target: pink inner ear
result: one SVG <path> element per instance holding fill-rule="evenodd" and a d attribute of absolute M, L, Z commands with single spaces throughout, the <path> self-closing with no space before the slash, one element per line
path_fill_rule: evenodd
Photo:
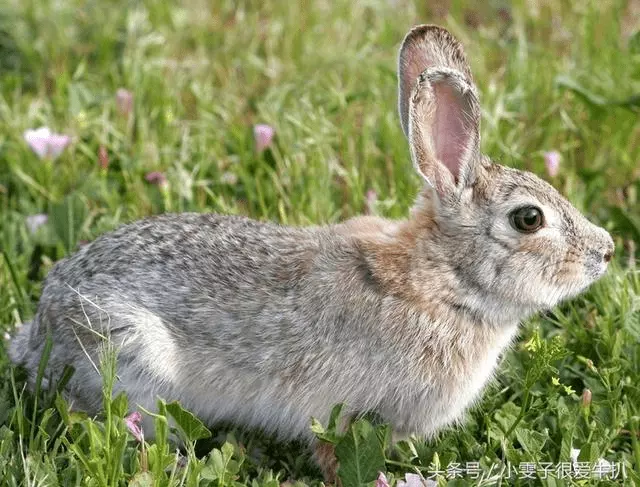
<path fill-rule="evenodd" d="M 433 86 L 436 103 L 435 119 L 433 123 L 432 133 L 437 159 L 446 166 L 453 175 L 457 185 L 460 176 L 465 155 L 473 133 L 469 126 L 472 117 L 464 111 L 469 108 L 464 99 L 455 88 L 444 83 L 438 83 Z"/>

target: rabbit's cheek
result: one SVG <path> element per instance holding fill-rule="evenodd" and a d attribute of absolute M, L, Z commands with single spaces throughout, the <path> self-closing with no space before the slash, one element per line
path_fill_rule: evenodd
<path fill-rule="evenodd" d="M 580 283 L 583 279 L 581 277 L 582 273 L 580 263 L 575 260 L 568 260 L 563 263 L 553 272 L 552 277 L 555 284 L 569 290 L 573 289 L 576 283 Z"/>

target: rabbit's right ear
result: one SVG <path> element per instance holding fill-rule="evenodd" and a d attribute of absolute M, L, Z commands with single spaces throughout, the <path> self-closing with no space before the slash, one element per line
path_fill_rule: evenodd
<path fill-rule="evenodd" d="M 405 38 L 399 53 L 399 110 L 403 129 L 409 141 L 414 165 L 423 178 L 436 190 L 441 199 L 448 199 L 459 194 L 463 188 L 473 183 L 480 160 L 480 109 L 472 76 L 461 45 L 447 30 L 436 26 L 424 25 L 412 29 Z"/>

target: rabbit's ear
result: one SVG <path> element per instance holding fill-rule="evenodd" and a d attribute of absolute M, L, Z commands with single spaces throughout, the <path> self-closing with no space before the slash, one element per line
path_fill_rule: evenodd
<path fill-rule="evenodd" d="M 480 110 L 474 83 L 461 46 L 449 32 L 439 27 L 426 25 L 414 28 L 406 37 L 401 48 L 399 58 L 399 108 L 403 129 L 409 140 L 414 165 L 418 171 L 436 190 L 441 197 L 451 196 L 474 181 L 477 166 L 480 162 L 479 139 Z"/>

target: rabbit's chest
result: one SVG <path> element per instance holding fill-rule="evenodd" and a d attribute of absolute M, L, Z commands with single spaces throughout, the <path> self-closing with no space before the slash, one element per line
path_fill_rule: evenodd
<path fill-rule="evenodd" d="M 468 353 L 464 350 L 459 352 L 460 365 L 451 367 L 451 374 L 444 374 L 441 383 L 436 386 L 442 393 L 440 407 L 445 414 L 445 424 L 456 420 L 469 407 L 476 401 L 480 399 L 483 389 L 494 375 L 498 366 L 502 354 L 514 337 L 518 326 L 513 326 L 496 332 L 487 336 L 475 337 L 468 342 L 476 348 Z"/>
<path fill-rule="evenodd" d="M 448 347 L 435 347 L 432 340 L 423 353 L 421 365 L 427 369 L 415 370 L 421 379 L 414 378 L 416 382 L 421 381 L 422 387 L 410 395 L 412 404 L 407 410 L 406 424 L 408 432 L 423 435 L 431 435 L 443 427 L 460 419 L 463 414 L 475 401 L 479 399 L 484 388 L 495 372 L 502 353 L 514 337 L 518 326 L 514 326 L 496 331 L 491 335 L 461 337 L 457 343 L 451 342 Z"/>

